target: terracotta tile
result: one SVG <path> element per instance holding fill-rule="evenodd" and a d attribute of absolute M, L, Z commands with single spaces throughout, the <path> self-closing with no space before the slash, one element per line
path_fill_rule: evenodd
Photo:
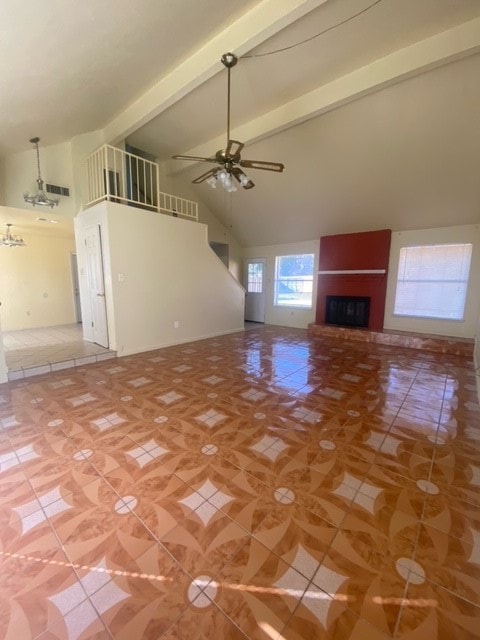
<path fill-rule="evenodd" d="M 303 330 L 266 327 L 10 383 L 0 393 L 0 563 L 11 568 L 2 576 L 10 592 L 19 587 L 21 596 L 0 593 L 0 624 L 11 633 L 21 631 L 22 637 L 137 640 L 141 638 L 210 637 L 213 629 L 219 637 L 296 640 L 304 637 L 350 639 L 475 637 L 478 597 L 480 438 L 475 380 L 470 359 L 418 349 L 426 338 L 408 335 L 393 339 L 411 348 L 391 346 L 392 334 L 371 335 L 338 328 L 312 340 Z M 70 587 L 75 596 L 49 601 L 52 584 L 57 594 Z M 428 348 L 444 349 L 445 341 L 428 340 Z M 453 340 L 449 352 L 459 351 Z M 70 603 L 62 615 L 62 602 Z"/>
<path fill-rule="evenodd" d="M 453 639 L 468 640 L 480 637 L 480 631 L 478 623 L 480 617 L 480 609 L 471 603 L 458 597 L 452 593 L 428 581 L 424 582 L 415 578 L 409 583 L 402 606 L 400 618 L 395 637 L 402 640 L 416 640 L 421 638 L 430 637 L 440 640 L 449 640 Z"/>
<path fill-rule="evenodd" d="M 44 538 L 40 544 L 23 547 L 10 555 L 2 555 L 0 562 L 0 598 L 2 613 L 0 617 L 0 635 L 5 638 L 21 635 L 26 638 L 34 638 L 46 630 L 51 621 L 59 622 L 62 614 L 54 604 L 56 594 L 66 589 L 72 589 L 77 583 L 77 578 L 65 555 L 59 548 L 55 539 L 52 535 L 48 540 Z M 86 595 L 81 588 L 76 590 L 66 606 L 73 607 L 86 599 Z"/>
<path fill-rule="evenodd" d="M 194 638 L 198 640 L 209 640 L 214 629 L 216 637 L 228 640 L 247 640 L 247 636 L 217 607 L 213 603 L 209 603 L 207 595 L 200 595 L 197 599 L 197 606 L 191 605 L 162 637 L 162 640 L 191 640 Z M 269 637 L 265 636 L 265 640 Z"/>

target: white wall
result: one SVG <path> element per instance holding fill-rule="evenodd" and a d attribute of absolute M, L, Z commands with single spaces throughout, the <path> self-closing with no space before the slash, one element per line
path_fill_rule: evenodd
<path fill-rule="evenodd" d="M 475 339 L 474 360 L 474 364 L 476 376 L 476 380 L 478 397 L 480 403 L 480 306 L 479 304 L 478 313 L 478 318 Z"/>
<path fill-rule="evenodd" d="M 385 329 L 398 330 L 466 338 L 474 338 L 477 328 L 478 311 L 480 304 L 480 225 L 465 225 L 459 226 L 396 232 L 392 233 L 384 324 Z M 414 246 L 426 244 L 458 243 L 473 242 L 473 250 L 464 321 L 435 320 L 409 317 L 396 317 L 393 315 L 400 249 L 407 246 Z"/>
<path fill-rule="evenodd" d="M 313 240 L 293 243 L 244 248 L 244 258 L 266 258 L 266 297 L 265 324 L 302 328 L 307 328 L 308 324 L 315 321 L 317 280 L 319 244 L 319 240 Z M 275 257 L 285 255 L 304 254 L 312 252 L 315 256 L 314 266 L 313 297 L 311 309 L 302 309 L 274 306 Z"/>
<path fill-rule="evenodd" d="M 5 203 L 5 174 L 4 159 L 0 157 L 0 205 Z"/>
<path fill-rule="evenodd" d="M 0 384 L 4 383 L 8 381 L 8 371 L 6 363 L 3 343 L 2 332 L 1 319 L 0 315 Z"/>
<path fill-rule="evenodd" d="M 88 293 L 86 284 L 84 244 L 82 238 L 85 228 L 93 224 L 100 224 L 104 243 L 105 287 L 109 325 L 110 348 L 123 355 L 155 349 L 160 347 L 243 329 L 244 305 L 244 291 L 209 247 L 207 240 L 207 229 L 206 225 L 112 203 L 101 203 L 80 214 L 76 220 L 77 251 L 83 312 L 86 307 L 85 332 L 88 340 Z M 124 277 L 119 281 L 119 274 Z"/>
<path fill-rule="evenodd" d="M 21 234 L 26 243 L 26 247 L 0 247 L 0 299 L 2 303 L 0 310 L 3 330 L 15 330 L 66 324 L 75 322 L 74 307 L 74 297 L 70 258 L 75 249 L 73 234 L 63 236 L 49 227 L 48 232 L 28 229 Z"/>

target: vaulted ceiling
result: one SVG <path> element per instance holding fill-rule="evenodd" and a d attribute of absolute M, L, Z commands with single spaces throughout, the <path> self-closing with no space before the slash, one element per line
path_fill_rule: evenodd
<path fill-rule="evenodd" d="M 480 191 L 477 184 L 480 161 L 480 1 L 474 0 L 245 0 L 236 3 L 216 0 L 123 0 L 43 1 L 40 17 L 35 0 L 14 3 L 2 8 L 2 32 L 8 35 L 0 41 L 0 154 L 29 148 L 28 137 L 38 134 L 49 145 L 86 131 L 101 128 L 108 143 L 124 139 L 167 163 L 167 189 L 181 190 L 207 167 L 169 160 L 173 153 L 211 156 L 225 146 L 226 73 L 219 60 L 223 52 L 232 50 L 241 58 L 232 72 L 232 136 L 246 143 L 242 157 L 285 162 L 285 174 L 248 171 L 257 187 L 229 194 L 203 184 L 190 186 L 188 194 L 200 200 L 247 246 L 317 238 L 323 234 L 391 227 L 398 230 L 480 222 Z M 263 56 L 284 47 L 283 52 Z M 289 47 L 310 38 L 304 45 Z"/>

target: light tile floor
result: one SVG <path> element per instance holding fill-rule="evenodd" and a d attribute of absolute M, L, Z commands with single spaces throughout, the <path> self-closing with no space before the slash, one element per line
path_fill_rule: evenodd
<path fill-rule="evenodd" d="M 15 378 L 24 377 L 25 371 L 34 375 L 43 371 L 35 371 L 40 367 L 52 370 L 49 365 L 63 363 L 63 368 L 72 367 L 76 364 L 86 364 L 89 357 L 91 363 L 97 361 L 97 356 L 109 354 L 113 357 L 114 353 L 98 345 L 83 340 L 82 328 L 81 324 L 72 324 L 52 327 L 2 332 L 7 366 L 10 372 L 20 372 Z"/>
<path fill-rule="evenodd" d="M 267 327 L 0 385 L 0 638 L 48 640 L 206 640 L 211 638 L 239 640 L 387 640 L 460 640 L 480 637 L 480 414 L 472 363 L 466 359 L 385 346 L 306 337 L 306 331 Z"/>

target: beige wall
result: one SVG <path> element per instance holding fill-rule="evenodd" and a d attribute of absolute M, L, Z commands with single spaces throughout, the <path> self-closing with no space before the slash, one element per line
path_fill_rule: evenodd
<path fill-rule="evenodd" d="M 2 303 L 0 310 L 3 331 L 68 324 L 74 322 L 74 299 L 70 260 L 71 253 L 75 251 L 74 236 L 54 235 L 53 231 L 49 233 L 37 233 L 31 230 L 22 233 L 27 246 L 23 247 L 0 247 L 0 299 Z"/>
<path fill-rule="evenodd" d="M 120 356 L 155 349 L 160 347 L 243 329 L 244 303 L 244 291 L 210 248 L 207 241 L 207 229 L 205 225 L 112 203 L 100 203 L 76 217 L 76 233 L 85 338 L 91 339 L 89 332 L 89 302 L 86 275 L 83 237 L 86 227 L 99 223 L 102 232 L 105 270 L 105 285 L 110 345 Z"/>
<path fill-rule="evenodd" d="M 266 295 L 265 324 L 302 328 L 307 328 L 308 324 L 315 321 L 317 278 L 316 273 L 318 269 L 318 250 L 319 244 L 318 240 L 293 243 L 245 248 L 244 253 L 244 258 L 266 258 Z M 274 299 L 275 256 L 303 254 L 310 253 L 315 254 L 312 309 L 300 309 L 274 306 Z"/>
<path fill-rule="evenodd" d="M 390 254 L 386 304 L 384 323 L 386 329 L 411 331 L 416 332 L 467 338 L 474 338 L 477 326 L 478 311 L 480 304 L 480 225 L 462 225 L 449 227 L 397 232 L 393 232 Z M 397 317 L 393 315 L 400 248 L 407 246 L 413 246 L 427 244 L 456 243 L 473 242 L 473 250 L 464 321 L 433 320 L 418 318 Z"/>

